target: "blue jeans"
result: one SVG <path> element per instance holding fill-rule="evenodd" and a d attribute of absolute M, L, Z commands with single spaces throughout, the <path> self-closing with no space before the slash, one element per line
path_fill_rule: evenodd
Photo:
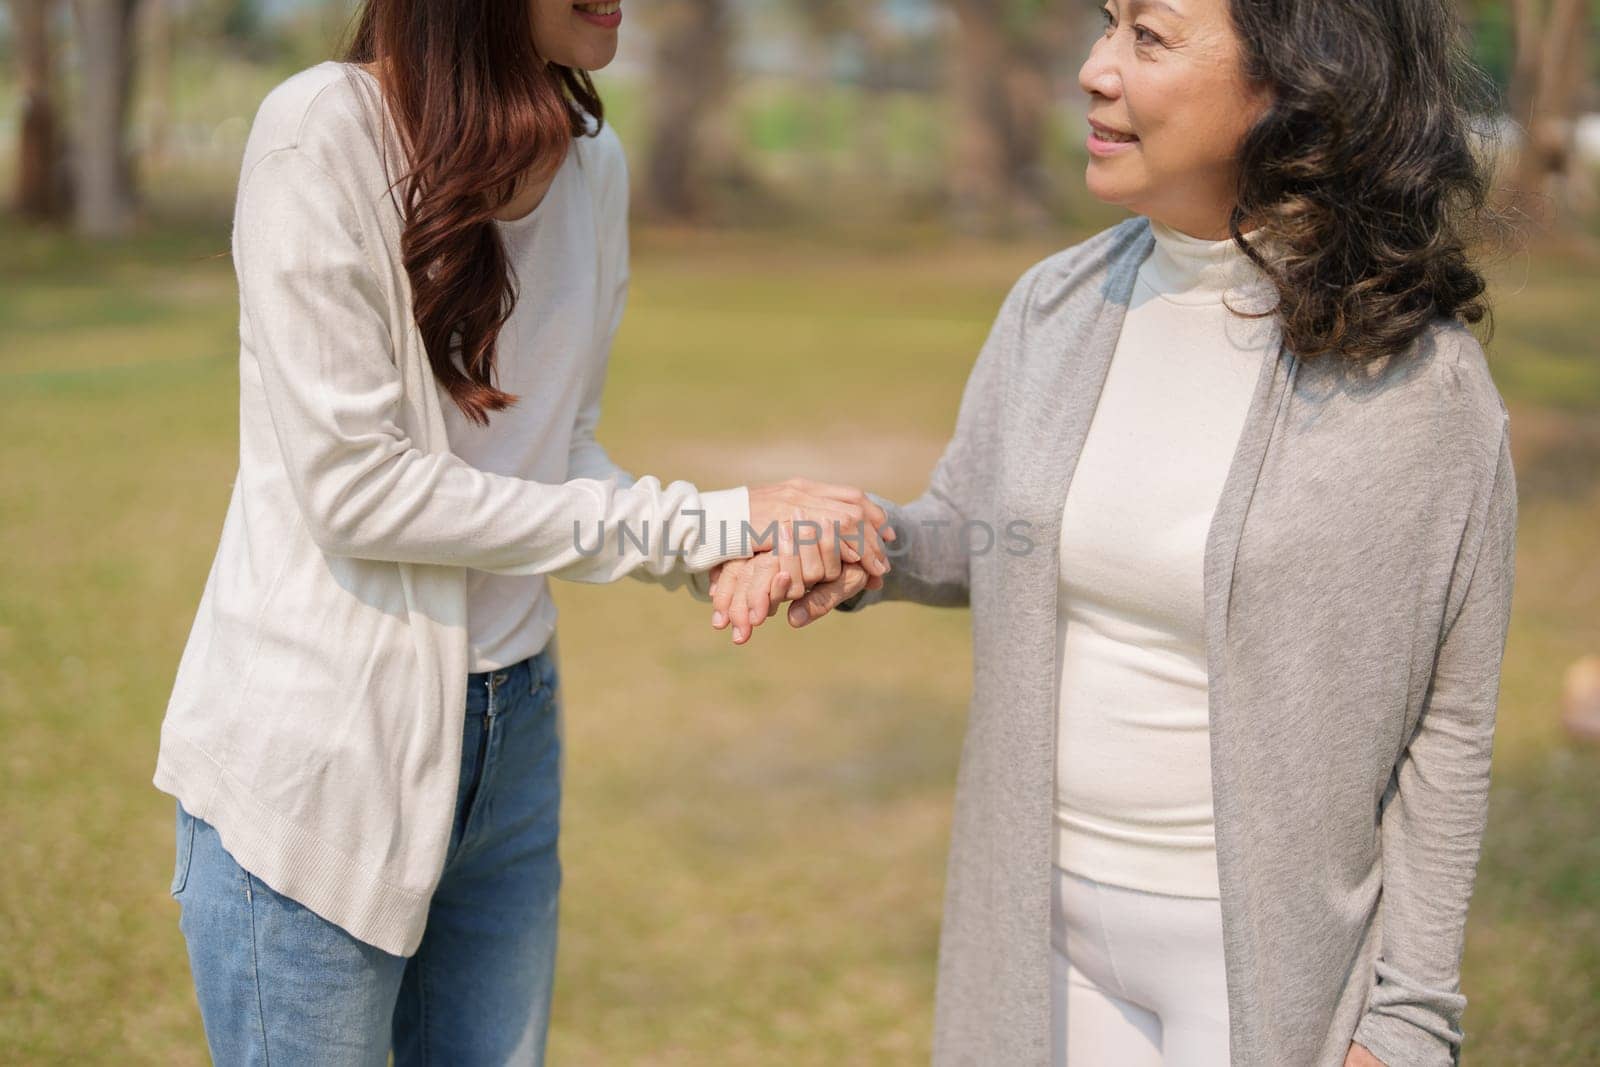
<path fill-rule="evenodd" d="M 177 806 L 177 858 L 173 883 L 207 1040 L 214 1062 L 224 1065 L 385 1065 L 392 1045 L 397 1067 L 425 1064 L 460 1066 L 543 1063 L 553 980 L 561 867 L 557 851 L 563 755 L 559 685 L 553 653 L 548 649 L 505 669 L 469 675 L 462 762 L 450 845 L 419 950 L 410 958 L 384 953 L 276 892 L 233 861 L 212 826 Z"/>

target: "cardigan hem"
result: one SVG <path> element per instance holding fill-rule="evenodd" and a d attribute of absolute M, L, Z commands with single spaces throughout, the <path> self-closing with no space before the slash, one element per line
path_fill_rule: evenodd
<path fill-rule="evenodd" d="M 240 866 L 279 893 L 295 901 L 364 942 L 392 955 L 411 956 L 420 946 L 432 895 L 395 886 L 347 853 L 331 845 L 254 799 L 247 787 L 205 751 L 169 727 L 163 728 L 153 785 L 178 799 L 190 814 L 215 826 L 225 849 Z"/>

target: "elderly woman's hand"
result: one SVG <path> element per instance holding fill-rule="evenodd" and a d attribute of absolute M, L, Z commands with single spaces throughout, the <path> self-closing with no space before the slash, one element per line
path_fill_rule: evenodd
<path fill-rule="evenodd" d="M 837 578 L 821 582 L 808 591 L 802 581 L 795 578 L 797 557 L 789 525 L 780 528 L 778 550 L 719 564 L 711 571 L 712 625 L 718 630 L 732 626 L 734 643 L 742 645 L 752 637 L 754 628 L 777 613 L 785 599 L 797 599 L 789 614 L 789 623 L 797 629 L 861 590 L 882 588 L 882 574 L 870 574 L 862 563 L 844 563 Z"/>
<path fill-rule="evenodd" d="M 732 626 L 734 644 L 746 644 L 753 635 L 754 628 L 777 613 L 784 601 L 790 599 L 790 580 L 777 553 L 763 553 L 755 557 L 728 561 L 712 569 L 712 592 L 714 603 L 726 602 L 726 608 L 714 610 L 713 627 L 720 630 Z M 882 576 L 869 575 L 861 564 L 845 563 L 838 578 L 820 584 L 808 592 L 803 589 L 788 613 L 790 626 L 799 628 L 829 612 L 833 607 L 863 590 L 882 588 Z"/>
<path fill-rule="evenodd" d="M 1374 1055 L 1364 1046 L 1358 1043 L 1352 1042 L 1344 1062 L 1344 1067 L 1389 1067 Z"/>
<path fill-rule="evenodd" d="M 777 612 L 787 597 L 791 582 L 790 574 L 783 566 L 778 552 L 765 552 L 751 558 L 731 560 L 717 565 L 711 570 L 711 593 L 713 600 L 712 628 L 721 630 L 732 626 L 734 644 L 745 644 L 753 635 L 753 629 Z"/>

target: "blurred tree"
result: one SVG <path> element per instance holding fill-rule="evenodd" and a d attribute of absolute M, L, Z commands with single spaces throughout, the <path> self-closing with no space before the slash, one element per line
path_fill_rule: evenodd
<path fill-rule="evenodd" d="M 842 47 L 857 47 L 862 54 L 860 113 L 855 125 L 862 162 L 881 178 L 884 153 L 884 124 L 880 99 L 887 87 L 883 78 L 889 41 L 884 21 L 882 0 L 796 0 L 790 6 L 798 18 L 805 45 L 803 74 L 809 111 L 810 141 L 808 157 L 813 185 L 824 186 L 833 180 L 830 137 L 836 60 Z"/>
<path fill-rule="evenodd" d="M 1509 90 L 1515 46 L 1511 12 L 1506 0 L 1461 0 L 1462 17 L 1470 30 L 1473 59 L 1490 77 L 1502 96 Z"/>
<path fill-rule="evenodd" d="M 18 128 L 16 209 L 26 217 L 44 220 L 59 219 L 65 212 L 67 198 L 60 165 L 59 132 L 55 103 L 56 97 L 52 19 L 56 6 L 53 0 L 12 0 L 16 61 L 20 84 L 21 114 Z"/>
<path fill-rule="evenodd" d="M 1591 12 L 1587 0 L 1510 0 L 1514 41 L 1514 56 L 1508 100 L 1510 114 L 1523 126 L 1524 138 L 1516 174 L 1516 186 L 1527 202 L 1530 215 L 1548 225 L 1564 216 L 1592 206 L 1584 194 L 1588 178 L 1578 161 L 1575 149 L 1576 124 L 1585 82 Z"/>
<path fill-rule="evenodd" d="M 79 232 L 92 237 L 109 237 L 125 233 L 132 227 L 135 205 L 133 174 L 127 146 L 127 119 L 134 67 L 133 26 L 139 0 L 74 0 L 82 78 L 76 161 L 76 221 Z"/>
<path fill-rule="evenodd" d="M 173 0 L 144 0 L 144 26 L 146 41 L 146 64 L 148 72 L 148 99 L 150 106 L 144 155 L 147 164 L 154 166 L 164 161 L 170 148 L 172 121 L 172 93 L 173 39 L 171 19 Z"/>
<path fill-rule="evenodd" d="M 1070 35 L 1080 9 L 1050 0 L 947 0 L 954 14 L 957 37 L 952 54 L 959 117 L 951 189 L 956 225 L 970 231 L 995 231 L 1041 223 L 1053 215 L 1055 196 L 1043 158 L 1055 94 L 1055 59 L 1067 53 Z"/>
<path fill-rule="evenodd" d="M 839 73 L 836 65 L 841 55 L 851 62 L 858 90 L 854 127 L 856 161 L 861 173 L 876 183 L 890 180 L 888 95 L 893 87 L 897 40 L 887 0 L 797 0 L 792 4 L 807 41 L 805 75 L 812 143 L 809 155 L 813 185 L 825 186 L 834 179 L 830 139 L 833 101 L 829 91 Z"/>
<path fill-rule="evenodd" d="M 659 0 L 651 17 L 655 32 L 651 89 L 650 126 L 645 197 L 647 210 L 663 218 L 690 219 L 704 207 L 699 190 L 706 175 L 728 161 L 722 158 L 728 151 L 712 128 L 731 88 L 731 51 L 734 33 L 732 0 Z"/>
<path fill-rule="evenodd" d="M 241 50 L 247 50 L 261 35 L 263 26 L 259 0 L 225 0 L 222 6 L 221 31 L 225 40 Z"/>

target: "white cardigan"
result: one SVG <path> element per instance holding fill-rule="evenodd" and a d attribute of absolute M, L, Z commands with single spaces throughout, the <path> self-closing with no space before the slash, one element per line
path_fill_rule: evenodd
<path fill-rule="evenodd" d="M 232 238 L 240 295 L 240 463 L 217 551 L 179 667 L 163 727 L 154 783 L 215 827 L 233 858 L 272 887 L 386 952 L 409 956 L 418 946 L 448 841 L 458 774 L 468 663 L 465 568 L 603 583 L 630 574 L 682 589 L 723 559 L 740 557 L 739 528 L 749 517 L 745 487 L 701 494 L 689 483 L 630 478 L 592 439 L 609 346 L 626 294 L 626 170 L 620 144 L 610 131 L 576 141 L 598 245 L 589 404 L 574 430 L 565 484 L 548 484 L 480 471 L 449 451 L 441 405 L 452 401 L 435 381 L 413 317 L 409 280 L 400 264 L 401 213 L 386 187 L 405 172 L 393 125 L 384 148 L 374 87 L 354 65 L 328 61 L 301 71 L 271 90 L 255 116 L 242 163 Z"/>

